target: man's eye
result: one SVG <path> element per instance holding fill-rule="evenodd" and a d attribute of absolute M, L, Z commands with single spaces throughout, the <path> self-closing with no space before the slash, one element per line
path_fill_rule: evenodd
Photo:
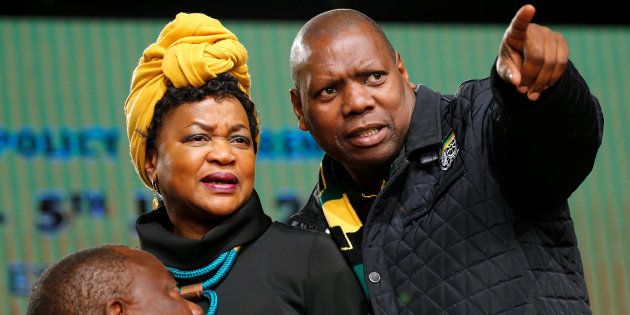
<path fill-rule="evenodd" d="M 328 95 L 333 94 L 335 91 L 335 89 L 331 87 L 330 87 L 323 89 L 323 94 Z"/>
<path fill-rule="evenodd" d="M 384 75 L 381 73 L 374 73 L 367 77 L 366 83 L 372 83 L 377 82 L 383 79 Z"/>

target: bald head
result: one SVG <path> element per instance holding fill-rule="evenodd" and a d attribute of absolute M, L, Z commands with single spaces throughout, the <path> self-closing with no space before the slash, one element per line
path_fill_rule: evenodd
<path fill-rule="evenodd" d="M 125 247 L 121 246 L 107 245 L 80 251 L 67 256 L 56 263 L 48 267 L 35 284 L 30 299 L 27 314 L 86 314 L 95 313 L 104 304 L 107 299 L 124 297 L 130 294 L 130 285 L 133 280 L 133 274 L 128 265 L 128 258 Z"/>
<path fill-rule="evenodd" d="M 175 280 L 158 259 L 149 253 L 122 245 L 105 245 L 98 247 L 82 250 L 69 255 L 47 268 L 33 288 L 28 305 L 27 314 L 63 314 L 67 315 L 100 314 L 117 315 L 131 313 L 135 314 L 174 315 L 193 315 L 202 314 L 202 309 L 193 303 L 185 300 L 180 295 Z"/>
<path fill-rule="evenodd" d="M 394 60 L 396 59 L 396 52 L 380 26 L 373 20 L 366 15 L 358 11 L 351 9 L 336 9 L 324 12 L 314 17 L 302 26 L 295 38 L 291 48 L 290 57 L 290 61 L 291 73 L 294 85 L 297 87 L 297 74 L 303 66 L 310 54 L 310 44 L 315 40 L 325 37 L 329 39 L 341 38 L 350 32 L 360 30 L 366 30 L 373 33 L 365 36 L 371 36 L 374 34 L 381 40 Z"/>

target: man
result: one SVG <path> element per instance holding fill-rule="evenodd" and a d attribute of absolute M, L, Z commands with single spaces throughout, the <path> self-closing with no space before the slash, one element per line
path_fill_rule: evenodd
<path fill-rule="evenodd" d="M 145 252 L 122 246 L 105 245 L 71 254 L 46 269 L 35 284 L 29 302 L 27 314 L 138 314 L 202 314 L 202 310 L 195 304 L 181 298 L 175 282 L 164 266 L 153 256 Z"/>
<path fill-rule="evenodd" d="M 292 217 L 292 224 L 304 228 L 329 231 L 362 284 L 375 314 L 399 314 L 590 313 L 588 294 L 567 199 L 591 171 L 602 136 L 603 120 L 599 103 L 568 58 L 568 46 L 562 35 L 532 22 L 535 11 L 533 6 L 525 5 L 517 12 L 506 31 L 489 78 L 464 82 L 454 96 L 446 96 L 410 82 L 405 66 L 378 25 L 368 17 L 354 10 L 341 9 L 325 12 L 308 21 L 298 33 L 292 47 L 290 61 L 295 87 L 289 92 L 301 129 L 309 132 L 326 153 L 321 163 L 319 181 L 305 207 Z"/>

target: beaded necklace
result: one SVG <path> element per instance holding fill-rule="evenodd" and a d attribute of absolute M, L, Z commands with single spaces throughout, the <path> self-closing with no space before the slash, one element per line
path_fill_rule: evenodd
<path fill-rule="evenodd" d="M 212 315 L 216 314 L 218 307 L 218 298 L 216 292 L 211 289 L 222 280 L 231 268 L 241 247 L 237 246 L 223 253 L 212 262 L 206 266 L 193 270 L 181 270 L 173 267 L 167 266 L 167 268 L 174 278 L 179 280 L 184 279 L 190 279 L 206 275 L 209 276 L 212 271 L 217 270 L 215 274 L 203 282 L 178 288 L 182 297 L 186 299 L 195 299 L 204 296 L 208 298 L 211 303 L 206 315 Z"/>

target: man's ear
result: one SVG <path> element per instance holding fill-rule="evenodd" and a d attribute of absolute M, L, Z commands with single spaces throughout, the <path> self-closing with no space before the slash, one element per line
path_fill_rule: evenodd
<path fill-rule="evenodd" d="M 396 56 L 396 65 L 398 70 L 404 79 L 406 80 L 408 85 L 413 89 L 415 88 L 415 84 L 411 83 L 409 79 L 409 75 L 404 65 L 401 55 L 397 51 Z"/>
<path fill-rule="evenodd" d="M 127 308 L 128 308 L 125 302 L 119 299 L 111 299 L 107 301 L 106 302 L 104 312 L 104 314 L 109 315 L 118 315 L 127 313 Z"/>
<path fill-rule="evenodd" d="M 152 150 L 148 150 L 145 159 L 145 171 L 147 175 L 147 177 L 152 181 L 150 182 L 154 183 L 157 177 L 156 171 L 157 159 L 157 151 L 154 149 L 150 149 Z"/>
<path fill-rule="evenodd" d="M 290 91 L 291 100 L 293 107 L 294 113 L 295 113 L 298 120 L 298 125 L 300 129 L 304 131 L 308 131 L 309 129 L 308 125 L 306 122 L 303 111 L 301 98 L 300 97 L 299 93 L 296 88 L 292 88 Z"/>

